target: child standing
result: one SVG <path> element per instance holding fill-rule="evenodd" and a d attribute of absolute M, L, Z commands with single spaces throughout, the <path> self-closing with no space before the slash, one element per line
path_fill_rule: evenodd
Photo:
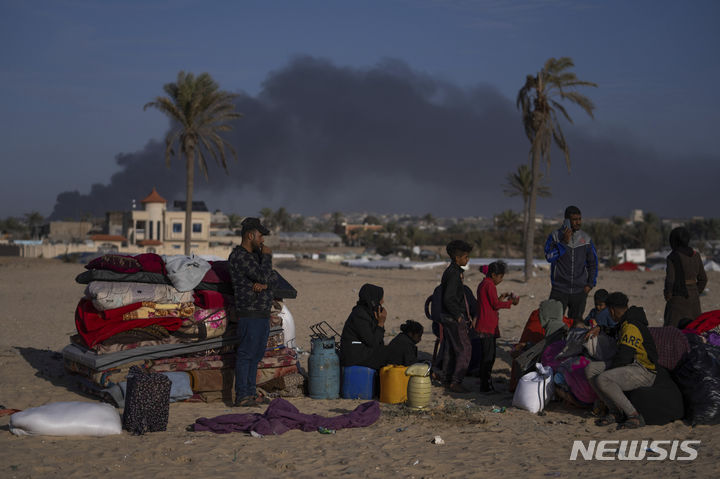
<path fill-rule="evenodd" d="M 418 352 L 417 344 L 421 341 L 424 330 L 423 326 L 418 321 L 408 320 L 400 326 L 401 331 L 389 344 L 386 351 L 387 355 L 386 364 L 395 365 L 409 366 L 417 362 Z"/>
<path fill-rule="evenodd" d="M 451 262 L 444 272 L 441 280 L 442 298 L 442 318 L 443 338 L 442 379 L 450 392 L 465 393 L 469 392 L 462 384 L 465 377 L 471 356 L 471 345 L 469 335 L 467 306 L 463 282 L 463 270 L 467 265 L 472 246 L 463 240 L 453 240 L 447 245 L 446 249 Z"/>
<path fill-rule="evenodd" d="M 512 296 L 508 293 L 498 296 L 496 286 L 502 282 L 507 268 L 506 264 L 500 260 L 480 269 L 487 275 L 478 286 L 477 294 L 478 306 L 478 315 L 475 328 L 481 338 L 481 342 L 483 358 L 480 367 L 480 392 L 494 391 L 491 378 L 491 374 L 496 354 L 496 339 L 499 335 L 499 309 L 508 308 L 519 303 L 519 297 Z"/>

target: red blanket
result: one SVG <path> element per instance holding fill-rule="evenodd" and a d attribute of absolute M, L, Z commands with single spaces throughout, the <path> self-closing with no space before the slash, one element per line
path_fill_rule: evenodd
<path fill-rule="evenodd" d="M 118 333 L 155 324 L 162 326 L 171 331 L 177 330 L 182 322 L 182 318 L 173 317 L 167 318 L 155 318 L 123 320 L 123 314 L 140 308 L 143 303 L 137 303 L 105 311 L 96 310 L 89 299 L 82 298 L 79 302 L 76 309 L 75 320 L 77 331 L 89 348 Z"/>

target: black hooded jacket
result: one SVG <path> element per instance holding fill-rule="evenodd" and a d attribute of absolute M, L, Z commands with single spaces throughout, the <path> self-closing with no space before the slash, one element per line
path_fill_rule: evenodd
<path fill-rule="evenodd" d="M 387 347 L 387 364 L 409 366 L 417 362 L 418 353 L 418 349 L 415 343 L 407 333 L 401 332 L 391 341 Z"/>
<path fill-rule="evenodd" d="M 385 329 L 379 326 L 374 314 L 380 306 L 380 301 L 383 297 L 383 288 L 374 285 L 364 284 L 359 293 L 359 299 L 346 321 L 341 334 L 340 359 L 342 366 L 362 366 L 374 369 L 379 369 L 385 364 L 386 348 L 384 344 Z"/>

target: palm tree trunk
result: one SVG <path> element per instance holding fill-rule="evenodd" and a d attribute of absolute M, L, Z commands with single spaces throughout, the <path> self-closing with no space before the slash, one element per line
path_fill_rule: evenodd
<path fill-rule="evenodd" d="M 540 154 L 539 145 L 533 145 L 532 160 L 532 181 L 528 205 L 528 215 L 525 233 L 525 282 L 529 281 L 532 275 L 534 256 L 534 240 L 537 196 L 537 191 L 539 172 Z"/>
<path fill-rule="evenodd" d="M 194 146 L 190 146 L 186 148 L 186 196 L 185 219 L 184 255 L 191 256 L 192 215 L 193 190 L 194 182 Z"/>
<path fill-rule="evenodd" d="M 527 233 L 528 220 L 529 210 L 528 212 L 529 206 L 529 196 L 523 196 L 523 215 L 522 238 L 523 244 L 524 246 Z"/>

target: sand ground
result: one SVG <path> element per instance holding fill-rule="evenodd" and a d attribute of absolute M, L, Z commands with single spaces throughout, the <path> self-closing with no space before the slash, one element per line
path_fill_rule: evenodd
<path fill-rule="evenodd" d="M 479 394 L 474 377 L 466 379 L 466 386 L 475 391 L 468 395 L 451 395 L 434 386 L 430 413 L 414 414 L 399 406 L 381 405 L 383 413 L 379 421 L 370 427 L 342 430 L 333 435 L 292 431 L 280 436 L 256 438 L 243 434 L 219 435 L 186 431 L 196 418 L 238 412 L 221 403 L 171 403 L 168 431 L 137 436 L 127 434 L 100 438 L 80 437 L 17 437 L 8 432 L 8 416 L 0 417 L 0 477 L 255 477 L 259 476 L 312 477 L 539 477 L 716 477 L 720 428 L 711 426 L 690 427 L 682 422 L 625 432 L 596 426 L 587 412 L 552 403 L 546 415 L 536 415 L 511 407 L 511 395 L 507 393 L 509 345 L 518 337 L 529 314 L 550 293 L 547 272 L 540 271 L 530 283 L 523 283 L 519 272 L 511 272 L 498 288 L 500 292 L 513 291 L 521 295 L 520 305 L 501 312 L 501 338 L 494 374 L 501 381 L 498 394 Z M 0 404 L 7 408 L 23 409 L 58 401 L 94 401 L 78 391 L 64 371 L 59 353 L 74 333 L 74 309 L 85 287 L 73 281 L 83 266 L 44 259 L 0 258 Z M 295 318 L 298 345 L 309 351 L 310 325 L 324 320 L 340 330 L 363 282 L 384 286 L 388 318 L 388 342 L 406 319 L 415 319 L 430 327 L 423 313 L 423 303 L 439 280 L 442 269 L 426 271 L 350 269 L 342 266 L 304 260 L 276 263 L 277 269 L 298 289 L 298 298 L 286 301 Z M 576 440 L 701 440 L 696 461 L 569 461 L 571 445 Z M 660 325 L 664 303 L 661 295 L 663 272 L 615 272 L 601 270 L 598 287 L 626 292 L 633 304 L 645 306 L 651 325 Z M 290 399 L 302 412 L 332 415 L 352 410 L 362 401 Z M 709 293 L 702 298 L 704 310 L 720 309 L 720 273 L 709 273 Z M 428 331 L 419 347 L 425 356 L 431 355 L 434 337 Z M 475 290 L 482 276 L 477 270 L 467 273 L 465 282 Z M 508 407 L 504 413 L 491 413 L 493 405 Z M 439 434 L 446 443 L 438 446 L 430 441 Z"/>

